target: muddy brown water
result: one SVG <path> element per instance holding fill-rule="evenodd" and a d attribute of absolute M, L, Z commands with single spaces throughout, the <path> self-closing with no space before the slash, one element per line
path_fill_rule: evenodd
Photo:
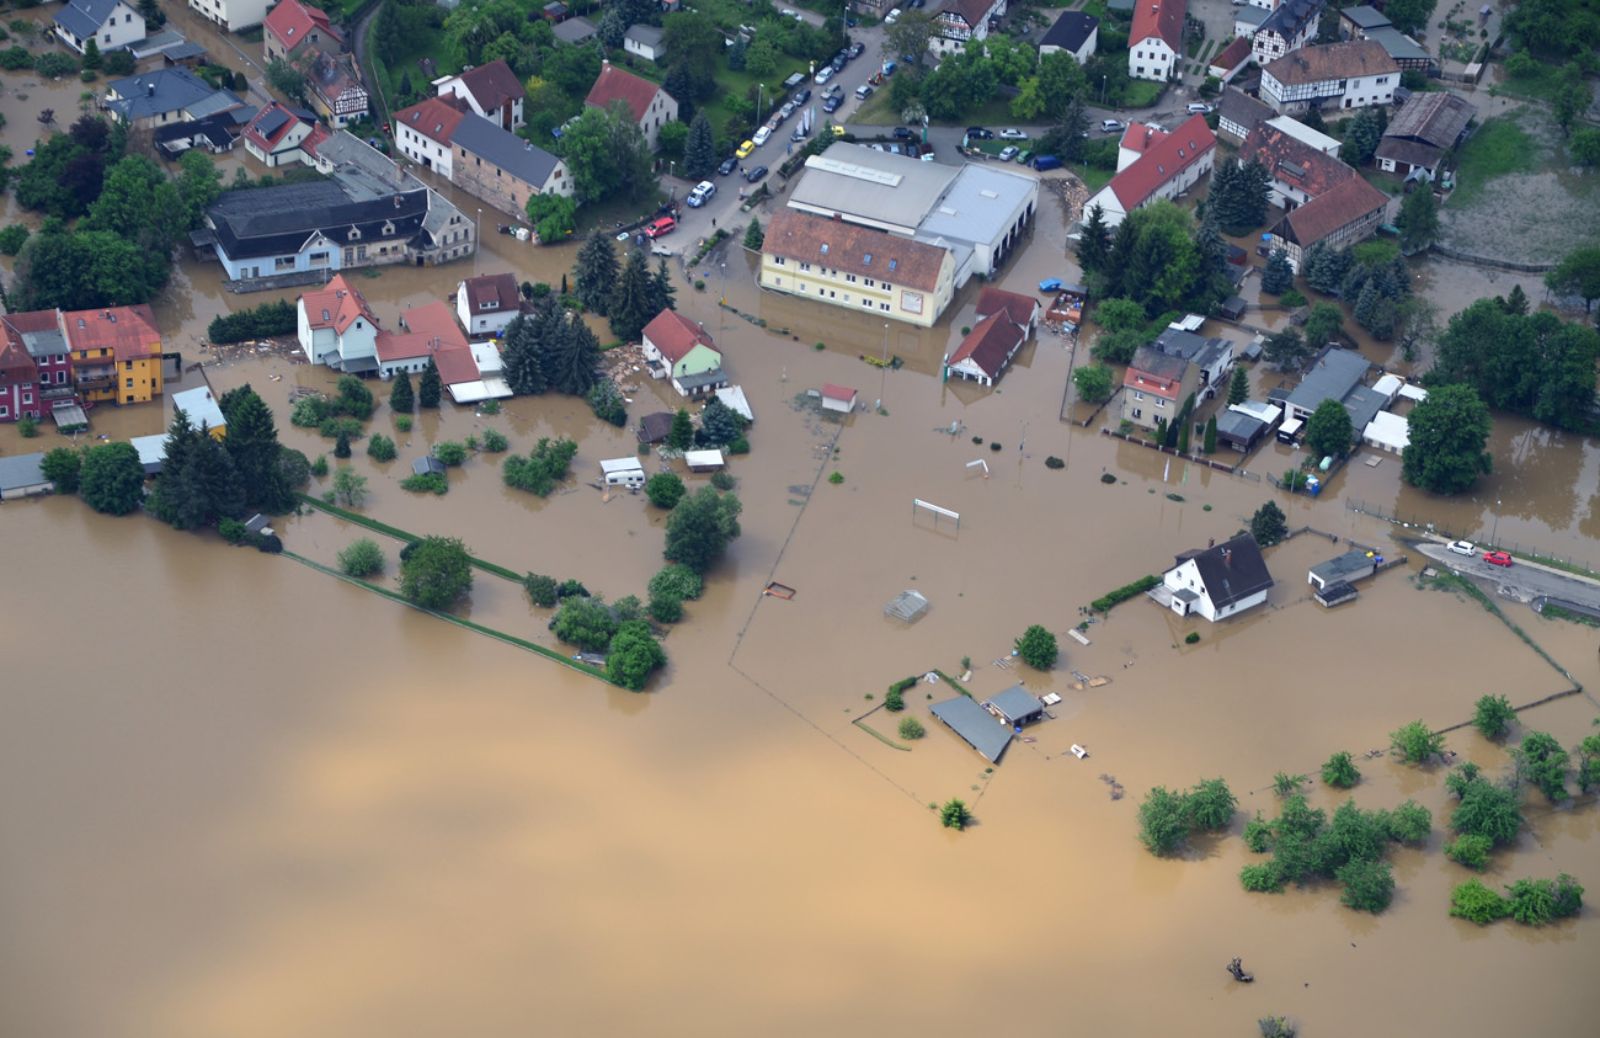
<path fill-rule="evenodd" d="M 1294 1016 L 1305 1034 L 1388 1033 L 1582 1033 L 1600 1004 L 1589 981 L 1598 941 L 1591 916 L 1537 933 L 1506 923 L 1483 931 L 1446 916 L 1449 887 L 1466 877 L 1430 843 L 1396 853 L 1396 904 L 1376 919 L 1344 910 L 1327 887 L 1259 897 L 1237 886 L 1248 855 L 1238 838 L 1198 841 L 1182 860 L 1154 860 L 1135 841 L 1137 802 L 1150 787 L 1225 776 L 1249 812 L 1274 812 L 1273 772 L 1314 772 L 1331 751 L 1378 749 L 1405 720 L 1455 724 L 1486 691 L 1531 701 L 1568 683 L 1475 603 L 1412 585 L 1416 565 L 1384 574 L 1331 613 L 1308 600 L 1305 569 L 1338 549 L 1312 533 L 1274 549 L 1271 606 L 1231 625 L 1184 621 L 1136 599 L 1089 628 L 1089 647 L 1063 637 L 1088 601 L 1246 523 L 1271 487 L 1177 461 L 1056 420 L 1071 360 L 1059 338 L 1040 339 L 994 392 L 940 383 L 933 373 L 971 315 L 969 296 L 932 332 L 889 331 L 889 349 L 908 365 L 885 373 L 857 359 L 884 350 L 883 328 L 753 290 L 742 252 L 703 294 L 680 288 L 681 308 L 711 329 L 756 412 L 752 455 L 734 460 L 745 532 L 667 643 L 673 664 L 652 694 L 632 695 L 386 601 L 296 564 L 55 498 L 0 506 L 10 572 L 0 591 L 8 665 L 0 727 L 0 1018 L 7 1033 L 129 1036 L 507 1034 L 654 1033 L 885 1034 L 1008 1026 L 1022 1033 L 1247 1035 L 1268 1012 Z M 371 483 L 365 512 L 409 531 L 449 533 L 510 568 L 577 577 L 612 598 L 641 590 L 660 561 L 662 517 L 640 497 L 591 490 L 599 459 L 632 453 L 632 434 L 596 424 L 582 403 L 554 396 L 514 401 L 496 418 L 452 408 L 421 416 L 392 464 L 350 461 Z M 906 700 L 929 734 L 902 752 L 851 725 L 893 680 L 937 666 L 955 674 L 966 654 L 980 698 L 1018 681 L 1065 698 L 993 771 L 927 713 L 948 688 L 918 684 Z M 1497 480 L 1523 480 L 1499 523 L 1582 551 L 1597 477 L 1590 446 L 1497 419 Z M 204 362 L 215 389 L 250 381 L 275 407 L 284 442 L 316 455 L 330 444 L 286 422 L 291 388 L 332 386 L 332 374 L 271 355 L 197 350 L 205 321 L 242 300 L 219 289 L 216 267 L 187 264 L 156 307 L 165 332 Z M 503 487 L 494 458 L 472 458 L 438 499 L 397 488 L 412 456 L 490 426 L 524 452 L 541 436 L 571 435 L 581 444 L 573 487 L 542 501 Z M 1594 802 L 1551 810 L 1531 795 L 1528 832 L 1495 862 L 1492 881 L 1570 871 L 1596 890 Z M 1392 460 L 1346 470 L 1320 499 L 1278 497 L 1292 522 L 1386 547 L 1391 527 L 1346 509 L 1346 497 L 1408 506 Z M 1412 769 L 1365 759 L 1356 802 L 1374 808 L 1414 797 L 1444 819 L 1443 769 Z M 546 619 L 512 584 L 478 574 L 468 616 L 549 645 Z M 453 289 L 466 264 L 440 271 L 389 270 L 358 282 L 382 318 Z M 1585 686 L 1600 686 L 1594 632 L 1506 608 Z M 288 547 L 323 563 L 362 532 L 320 512 L 278 522 Z M 571 250 L 539 252 L 492 235 L 478 266 L 555 282 Z M 1033 621 L 1062 633 L 1063 663 L 1050 675 L 993 665 Z M 1018 289 L 1065 271 L 1060 231 L 1046 220 L 1004 283 Z M 854 386 L 885 410 L 827 422 L 794 399 L 825 380 Z M 1588 696 L 1541 706 L 1524 721 L 1574 743 L 1600 711 Z M 163 411 L 97 408 L 93 431 L 116 438 L 160 430 Z M 971 803 L 979 824 L 964 835 L 941 831 L 927 806 L 954 795 Z M 933 608 L 910 628 L 883 618 L 882 604 L 907 587 L 925 592 Z M 1462 730 L 1448 741 L 1461 756 L 1503 769 L 1506 751 Z M 1420 502 L 1437 515 L 1488 525 L 1484 504 Z M 961 512 L 960 530 L 913 513 L 913 497 Z M 634 415 L 676 403 L 649 383 L 635 393 Z M 1221 969 L 1237 954 L 1259 979 L 1239 987 Z M 717 309 L 719 295 L 793 339 Z M 797 587 L 793 601 L 759 597 L 768 578 Z M 879 710 L 864 722 L 892 739 L 898 719 Z M 1072 669 L 1112 682 L 1075 692 Z M 1313 785 L 1319 807 L 1343 799 Z M 369 428 L 395 432 L 385 409 Z M 7 426 L 0 450 L 24 447 Z"/>

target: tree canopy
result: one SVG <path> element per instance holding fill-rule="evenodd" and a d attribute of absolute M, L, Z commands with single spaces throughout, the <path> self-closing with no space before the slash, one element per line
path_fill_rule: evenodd
<path fill-rule="evenodd" d="M 708 486 L 680 500 L 667 518 L 664 556 L 669 562 L 681 563 L 697 573 L 704 573 L 721 557 L 730 542 L 740 535 L 738 517 L 742 509 L 739 499 L 731 493 L 722 493 Z"/>
<path fill-rule="evenodd" d="M 1491 423 L 1488 409 L 1472 386 L 1457 384 L 1431 388 L 1426 399 L 1418 403 L 1408 417 L 1409 442 L 1402 454 L 1402 475 L 1407 482 L 1422 489 L 1441 494 L 1456 494 L 1469 490 L 1478 477 L 1491 471 L 1492 459 L 1486 448 Z"/>
<path fill-rule="evenodd" d="M 446 609 L 469 593 L 473 580 L 470 556 L 460 539 L 430 536 L 408 546 L 402 557 L 400 585 L 402 593 L 412 602 L 430 609 Z"/>
<path fill-rule="evenodd" d="M 1595 395 L 1595 366 L 1600 357 L 1600 331 L 1575 323 L 1565 322 L 1549 312 L 1516 313 L 1492 299 L 1482 299 L 1453 316 L 1438 338 L 1437 362 L 1427 377 L 1431 385 L 1468 384 L 1489 407 L 1524 415 L 1564 429 L 1586 429 Z"/>

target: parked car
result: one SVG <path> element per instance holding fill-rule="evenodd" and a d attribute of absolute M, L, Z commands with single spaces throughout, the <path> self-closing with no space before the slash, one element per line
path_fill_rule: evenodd
<path fill-rule="evenodd" d="M 884 76 L 892 76 L 897 68 L 897 63 L 892 60 L 885 60 L 881 66 L 881 71 Z"/>
<path fill-rule="evenodd" d="M 1009 140 L 1027 140 L 1029 135 L 1025 132 L 1015 128 L 1008 128 L 1001 130 L 998 136 L 1002 139 Z"/>
<path fill-rule="evenodd" d="M 658 218 L 647 225 L 644 229 L 645 236 L 653 240 L 669 233 L 675 229 L 677 225 L 675 219 L 669 216 L 664 216 Z"/>
<path fill-rule="evenodd" d="M 823 85 L 833 78 L 835 71 L 831 65 L 825 65 L 815 75 L 813 80 L 816 85 Z"/>
<path fill-rule="evenodd" d="M 966 133 L 967 137 L 971 140 L 986 140 L 993 139 L 995 135 L 993 131 L 987 129 L 982 127 L 973 126 L 967 128 Z"/>
<path fill-rule="evenodd" d="M 903 126 L 896 126 L 893 131 L 893 136 L 899 139 L 908 140 L 913 139 L 914 135 L 912 130 Z"/>
<path fill-rule="evenodd" d="M 823 111 L 830 114 L 836 111 L 844 103 L 844 99 L 842 95 L 830 95 L 824 101 L 822 105 Z"/>
<path fill-rule="evenodd" d="M 1116 119 L 1103 119 L 1100 124 L 1100 130 L 1104 133 L 1111 133 L 1123 131 L 1126 127 L 1125 123 Z"/>
<path fill-rule="evenodd" d="M 810 99 L 812 95 L 810 88 L 803 88 L 795 94 L 792 100 L 793 104 L 797 107 L 805 105 Z"/>
<path fill-rule="evenodd" d="M 1031 164 L 1035 170 L 1042 172 L 1062 168 L 1062 162 L 1060 158 L 1054 155 L 1042 154 L 1033 157 Z"/>
<path fill-rule="evenodd" d="M 764 125 L 756 130 L 752 138 L 754 146 L 759 147 L 765 144 L 770 138 L 772 131 L 769 126 Z"/>
<path fill-rule="evenodd" d="M 836 138 L 840 138 L 844 136 L 846 131 L 843 126 L 836 124 L 830 124 L 831 135 Z"/>
<path fill-rule="evenodd" d="M 686 203 L 692 208 L 698 208 L 702 206 L 714 196 L 717 189 L 715 184 L 710 181 L 702 181 L 690 192 L 686 199 Z"/>
<path fill-rule="evenodd" d="M 1449 551 L 1467 557 L 1473 557 L 1478 553 L 1474 543 L 1463 540 L 1451 541 L 1447 546 Z"/>
<path fill-rule="evenodd" d="M 1504 567 L 1509 567 L 1513 565 L 1513 561 L 1512 556 L 1503 551 L 1488 551 L 1483 554 L 1483 561 L 1492 565 Z"/>
<path fill-rule="evenodd" d="M 736 158 L 741 159 L 749 157 L 756 148 L 755 142 L 751 140 L 745 140 L 736 150 Z"/>
<path fill-rule="evenodd" d="M 846 51 L 841 51 L 833 57 L 830 62 L 831 66 L 837 71 L 842 71 L 844 67 L 848 64 L 849 58 Z"/>
<path fill-rule="evenodd" d="M 783 104 L 778 111 L 778 117 L 781 119 L 787 119 L 796 110 L 796 102 L 791 100 Z"/>
<path fill-rule="evenodd" d="M 1201 102 L 1191 102 L 1186 105 L 1186 112 L 1191 115 L 1197 114 L 1202 115 L 1208 114 L 1212 111 L 1212 107 L 1208 104 Z"/>
<path fill-rule="evenodd" d="M 872 85 L 864 83 L 856 88 L 855 95 L 858 99 L 863 100 L 867 98 L 874 92 Z"/>
<path fill-rule="evenodd" d="M 884 25 L 892 25 L 897 23 L 902 14 L 901 8 L 894 8 L 884 17 Z"/>
<path fill-rule="evenodd" d="M 999 160 L 1003 162 L 1008 162 L 1015 158 L 1019 152 L 1019 148 L 1014 145 L 1008 145 L 1001 150 L 998 155 Z"/>
<path fill-rule="evenodd" d="M 746 173 L 745 177 L 748 182 L 754 183 L 764 178 L 768 173 L 768 167 L 761 165 L 753 168 Z"/>
<path fill-rule="evenodd" d="M 731 175 L 738 168 L 738 158 L 734 156 L 729 156 L 718 166 L 717 171 L 718 175 L 725 176 Z"/>
<path fill-rule="evenodd" d="M 847 48 L 850 59 L 858 58 L 864 51 L 864 44 L 858 42 L 854 42 Z"/>

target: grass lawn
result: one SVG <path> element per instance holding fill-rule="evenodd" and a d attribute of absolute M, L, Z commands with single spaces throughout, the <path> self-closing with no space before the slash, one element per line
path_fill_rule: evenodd
<path fill-rule="evenodd" d="M 1131 80 L 1124 104 L 1118 107 L 1127 108 L 1140 108 L 1152 106 L 1159 100 L 1165 88 L 1165 83 L 1147 80 L 1136 80 Z"/>
<path fill-rule="evenodd" d="M 733 111 L 727 104 L 727 99 L 742 99 L 752 86 L 762 82 L 766 88 L 761 94 L 760 111 L 761 121 L 765 122 L 772 112 L 787 96 L 781 84 L 793 73 L 806 71 L 806 64 L 798 59 L 780 55 L 778 68 L 772 75 L 759 79 L 748 72 L 730 70 L 724 61 L 719 61 L 714 77 L 717 88 L 716 95 L 703 109 L 711 122 L 714 133 L 721 139 L 725 134 L 728 121 Z M 736 146 L 739 141 L 728 141 L 728 151 Z"/>
<path fill-rule="evenodd" d="M 955 119 L 930 119 L 931 124 L 943 126 L 973 126 L 1003 127 L 1017 122 L 1010 112 L 1009 99 L 995 98 Z M 892 107 L 888 89 L 879 89 L 849 118 L 848 123 L 869 126 L 891 126 L 900 123 L 899 112 Z"/>
<path fill-rule="evenodd" d="M 1401 194 L 1404 187 L 1403 181 L 1399 178 L 1371 168 L 1361 170 L 1362 175 L 1374 186 L 1392 196 Z"/>
<path fill-rule="evenodd" d="M 419 58 L 430 57 L 436 62 L 435 77 L 455 74 L 460 71 L 464 60 L 444 39 L 442 33 L 417 32 L 408 38 L 404 49 L 392 66 L 387 66 L 378 58 L 373 41 L 377 23 L 375 18 L 368 30 L 367 47 L 368 57 L 385 101 L 398 109 L 401 79 L 408 75 L 414 91 L 427 88 L 427 78 L 418 65 Z"/>
<path fill-rule="evenodd" d="M 1513 113 L 1493 118 L 1485 122 L 1460 149 L 1457 160 L 1457 181 L 1459 185 L 1454 194 L 1460 205 L 1472 201 L 1493 179 L 1513 173 L 1532 171 L 1538 166 L 1537 150 L 1532 140 Z"/>
<path fill-rule="evenodd" d="M 1085 163 L 1073 163 L 1066 166 L 1083 181 L 1087 188 L 1091 197 L 1102 189 L 1116 175 L 1114 170 L 1107 169 L 1091 166 Z"/>
<path fill-rule="evenodd" d="M 1538 64 L 1533 75 L 1513 77 L 1505 73 L 1504 66 L 1500 65 L 1495 71 L 1499 74 L 1491 89 L 1492 94 L 1546 102 L 1551 101 L 1558 86 L 1560 66 L 1549 64 Z"/>

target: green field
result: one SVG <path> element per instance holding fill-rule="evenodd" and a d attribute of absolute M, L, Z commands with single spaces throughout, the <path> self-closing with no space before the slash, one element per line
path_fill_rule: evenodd
<path fill-rule="evenodd" d="M 1532 171 L 1538 167 L 1538 152 L 1533 141 L 1514 115 L 1509 114 L 1487 120 L 1460 149 L 1457 160 L 1457 187 L 1452 200 L 1457 205 L 1471 202 L 1494 179 L 1508 174 Z"/>

